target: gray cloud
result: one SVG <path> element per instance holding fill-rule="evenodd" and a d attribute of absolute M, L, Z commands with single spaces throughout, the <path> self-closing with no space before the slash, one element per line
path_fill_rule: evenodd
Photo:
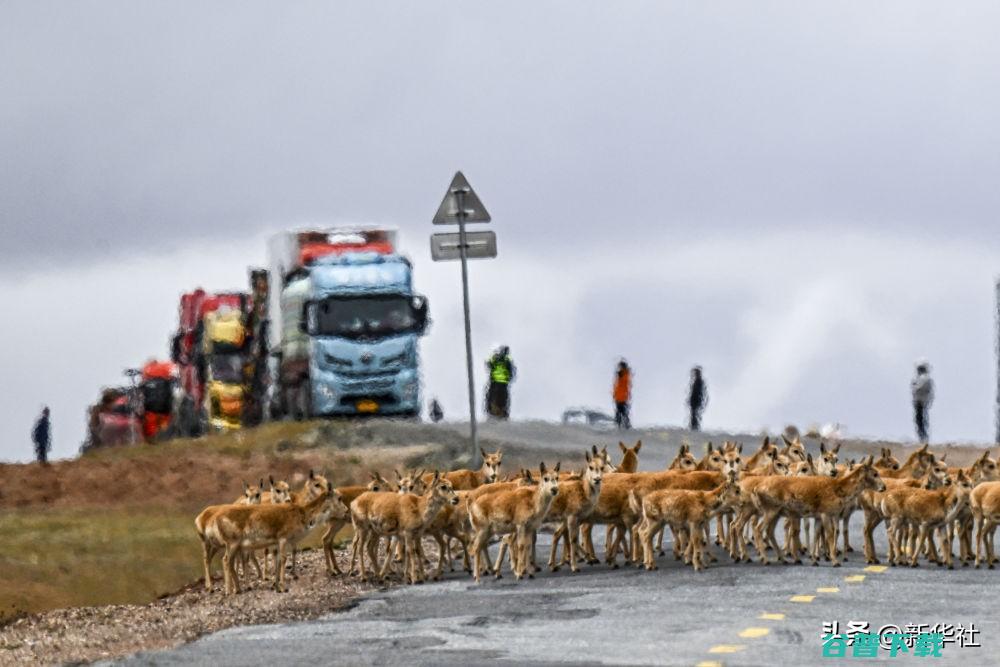
<path fill-rule="evenodd" d="M 512 237 L 529 242 L 594 243 L 607 224 L 626 225 L 629 234 L 711 228 L 848 226 L 985 236 L 1000 202 L 996 187 L 1000 48 L 993 36 L 1000 14 L 996 3 L 963 3 L 961 10 L 938 3 L 641 3 L 610 5 L 555 2 L 456 8 L 450 3 L 255 3 L 13 2 L 0 9 L 0 216 L 6 234 L 0 255 L 8 267 L 44 260 L 90 259 L 280 227 L 300 220 L 380 220 L 420 229 L 454 168 L 464 168 Z"/>

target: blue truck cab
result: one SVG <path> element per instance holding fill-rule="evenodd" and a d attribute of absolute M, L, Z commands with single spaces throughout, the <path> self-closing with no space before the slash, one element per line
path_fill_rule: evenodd
<path fill-rule="evenodd" d="M 413 292 L 411 261 L 394 251 L 394 243 L 371 250 L 372 244 L 360 238 L 354 247 L 301 262 L 283 276 L 278 298 L 279 326 L 272 329 L 279 337 L 276 385 L 274 395 L 280 411 L 300 419 L 314 416 L 374 414 L 417 416 L 421 410 L 418 341 L 428 325 L 428 305 L 425 298 Z"/>

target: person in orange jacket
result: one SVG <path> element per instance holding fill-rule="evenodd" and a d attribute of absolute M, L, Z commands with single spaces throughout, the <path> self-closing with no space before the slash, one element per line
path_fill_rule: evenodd
<path fill-rule="evenodd" d="M 615 421 L 619 429 L 631 429 L 631 424 L 630 420 L 631 382 L 632 372 L 626 361 L 623 358 L 617 365 L 613 387 L 613 400 L 615 404 Z"/>

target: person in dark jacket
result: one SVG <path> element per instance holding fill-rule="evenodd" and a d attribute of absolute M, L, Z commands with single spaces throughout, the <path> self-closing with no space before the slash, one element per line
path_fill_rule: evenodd
<path fill-rule="evenodd" d="M 35 423 L 33 430 L 32 435 L 36 457 L 38 461 L 43 464 L 47 464 L 47 460 L 48 454 L 51 448 L 50 431 L 50 412 L 47 406 L 43 408 L 41 415 Z"/>
<path fill-rule="evenodd" d="M 690 430 L 695 431 L 700 430 L 702 413 L 708 401 L 708 395 L 707 386 L 702 375 L 702 370 L 700 366 L 694 366 L 691 371 L 691 379 L 689 392 L 688 405 L 690 412 Z"/>
<path fill-rule="evenodd" d="M 437 399 L 433 398 L 430 403 L 429 408 L 429 416 L 433 423 L 437 423 L 443 420 L 444 416 L 442 407 Z"/>
<path fill-rule="evenodd" d="M 929 439 L 929 408 L 934 398 L 934 386 L 930 374 L 930 365 L 923 361 L 917 363 L 915 375 L 911 382 L 911 391 L 913 400 L 915 424 L 918 438 L 921 443 L 927 443 Z"/>

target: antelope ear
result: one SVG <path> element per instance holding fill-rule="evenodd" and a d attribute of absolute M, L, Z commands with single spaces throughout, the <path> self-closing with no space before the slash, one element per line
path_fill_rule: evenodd
<path fill-rule="evenodd" d="M 245 480 L 241 483 L 243 484 L 244 493 L 246 493 L 249 489 L 249 487 Z"/>
<path fill-rule="evenodd" d="M 487 458 L 488 456 L 485 450 L 481 447 L 480 448 L 480 452 L 483 458 Z"/>
<path fill-rule="evenodd" d="M 433 478 L 431 483 L 432 485 L 436 483 L 441 479 L 440 472 L 439 470 L 435 470 Z"/>
<path fill-rule="evenodd" d="M 762 448 L 767 447 L 770 445 L 770 440 L 769 435 L 766 435 L 762 444 Z"/>
<path fill-rule="evenodd" d="M 792 442 L 783 434 L 782 433 L 781 437 L 784 442 L 787 446 L 791 446 Z"/>
<path fill-rule="evenodd" d="M 710 454 L 713 452 L 714 447 L 712 442 L 708 442 L 706 446 L 706 452 Z"/>
<path fill-rule="evenodd" d="M 273 475 L 269 475 L 269 479 L 270 485 L 272 488 L 275 486 L 275 481 L 274 483 Z"/>
<path fill-rule="evenodd" d="M 258 484 L 258 489 L 262 489 L 264 486 L 264 482 L 263 478 L 260 478 Z"/>
<path fill-rule="evenodd" d="M 939 460 L 942 462 L 945 462 L 948 454 L 948 452 L 945 452 L 940 458 Z"/>
<path fill-rule="evenodd" d="M 870 455 L 863 459 L 862 464 L 866 466 L 871 467 L 873 463 L 873 457 L 874 456 Z"/>
<path fill-rule="evenodd" d="M 560 471 L 561 461 L 557 461 L 557 463 L 554 468 L 553 470 L 558 473 Z"/>
<path fill-rule="evenodd" d="M 811 453 L 807 453 L 807 461 L 810 465 L 810 467 L 813 463 L 813 458 Z"/>
<path fill-rule="evenodd" d="M 743 445 L 744 444 L 740 443 L 739 444 L 737 447 L 737 452 L 741 454 L 742 454 L 743 449 Z"/>
<path fill-rule="evenodd" d="M 590 463 L 592 459 L 590 454 L 589 452 L 585 452 L 585 461 L 586 459 L 587 463 Z"/>
<path fill-rule="evenodd" d="M 315 474 L 313 469 L 310 469 L 309 474 L 309 479 L 311 480 L 315 478 Z"/>
<path fill-rule="evenodd" d="M 402 479 L 402 476 L 398 470 L 399 469 L 394 469 L 394 472 L 397 479 L 398 480 Z"/>
<path fill-rule="evenodd" d="M 637 440 L 636 444 L 633 449 L 635 453 L 638 453 L 642 446 L 642 442 L 641 440 Z"/>
<path fill-rule="evenodd" d="M 627 448 L 628 449 L 624 443 L 620 441 L 618 444 L 620 449 L 621 450 L 623 454 L 627 452 Z"/>
<path fill-rule="evenodd" d="M 840 448 L 842 443 L 839 443 L 831 450 L 835 453 L 839 453 Z"/>
<path fill-rule="evenodd" d="M 592 453 L 595 457 L 598 453 L 598 451 L 596 445 L 592 445 Z"/>
<path fill-rule="evenodd" d="M 502 451 L 498 448 L 495 452 L 494 454 L 497 459 L 499 463 L 502 459 Z"/>
<path fill-rule="evenodd" d="M 821 441 L 820 446 L 820 452 L 822 453 L 826 453 L 826 450 L 825 443 Z"/>
<path fill-rule="evenodd" d="M 543 460 L 540 464 L 539 471 L 543 476 L 546 472 L 546 467 L 544 462 Z"/>

